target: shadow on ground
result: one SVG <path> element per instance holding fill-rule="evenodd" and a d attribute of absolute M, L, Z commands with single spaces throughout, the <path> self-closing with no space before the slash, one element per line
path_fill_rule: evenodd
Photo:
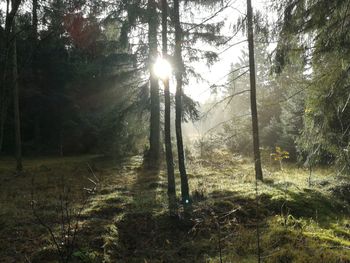
<path fill-rule="evenodd" d="M 256 262 L 256 225 L 258 221 L 262 231 L 262 253 L 266 258 L 266 262 L 291 262 L 288 258 L 296 259 L 299 255 L 290 255 L 290 251 L 304 245 L 305 258 L 313 259 L 311 253 L 316 253 L 315 260 L 305 262 L 317 262 L 324 256 L 321 250 L 316 250 L 319 243 L 318 238 L 322 238 L 323 242 L 328 242 L 322 236 L 315 238 L 304 235 L 299 218 L 315 222 L 319 226 L 328 228 L 339 219 L 339 215 L 350 216 L 349 206 L 332 195 L 314 188 L 300 189 L 294 192 L 290 186 L 269 181 L 262 186 L 265 190 L 259 196 L 259 206 L 258 211 L 254 197 L 245 195 L 244 191 L 216 190 L 212 189 L 204 196 L 194 199 L 193 226 L 186 226 L 178 219 L 169 218 L 167 211 L 167 201 L 165 177 L 161 172 L 141 169 L 142 159 L 131 159 L 117 167 L 103 166 L 104 171 L 109 171 L 110 180 L 106 182 L 90 201 L 82 216 L 82 226 L 78 234 L 78 247 L 80 262 L 208 262 L 219 262 L 219 247 L 221 246 L 224 262 L 239 262 L 243 259 L 252 262 Z M 338 237 L 342 240 L 331 239 L 335 247 L 341 247 L 342 242 L 349 237 L 346 231 L 339 231 Z M 324 248 L 328 254 L 327 258 L 341 258 L 335 248 Z M 334 192 L 343 194 L 343 189 Z M 44 262 L 39 260 L 34 262 Z"/>

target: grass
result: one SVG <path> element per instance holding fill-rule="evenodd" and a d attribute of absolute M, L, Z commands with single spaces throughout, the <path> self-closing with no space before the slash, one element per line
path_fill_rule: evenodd
<path fill-rule="evenodd" d="M 61 196 L 69 196 L 69 205 L 73 213 L 79 210 L 87 197 L 87 202 L 78 220 L 79 226 L 72 262 L 220 262 L 219 247 L 221 248 L 223 262 L 256 262 L 256 225 L 259 224 L 261 235 L 261 254 L 263 262 L 350 262 L 350 225 L 349 182 L 347 178 L 336 177 L 331 168 L 320 168 L 314 171 L 312 185 L 308 185 L 308 171 L 298 168 L 292 164 L 284 164 L 283 170 L 273 163 L 264 167 L 265 183 L 259 183 L 259 206 L 257 215 L 254 175 L 251 162 L 247 159 L 218 152 L 211 160 L 195 160 L 188 164 L 189 180 L 194 202 L 193 220 L 191 225 L 183 224 L 182 220 L 169 218 L 167 212 L 166 175 L 163 168 L 160 172 L 145 171 L 141 168 L 142 158 L 134 157 L 124 161 L 101 158 L 97 156 L 84 156 L 61 158 L 40 158 L 26 159 L 24 165 L 26 173 L 16 178 L 12 172 L 15 163 L 9 159 L 0 160 L 0 195 L 1 199 L 0 232 L 0 262 L 57 262 L 56 250 L 46 229 L 39 224 L 33 215 L 30 202 L 33 194 L 36 208 L 41 217 L 52 228 L 57 236 L 60 232 L 60 219 L 58 211 Z M 88 194 L 84 188 L 92 188 L 91 179 L 98 180 L 90 173 L 87 163 L 91 165 L 99 182 L 95 192 Z"/>

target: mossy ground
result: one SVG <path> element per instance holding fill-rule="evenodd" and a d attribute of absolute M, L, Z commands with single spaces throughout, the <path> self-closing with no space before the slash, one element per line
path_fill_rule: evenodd
<path fill-rule="evenodd" d="M 1 199 L 0 232 L 0 262 L 58 262 L 57 253 L 48 232 L 33 215 L 31 200 L 34 199 L 36 212 L 52 229 L 59 236 L 61 220 L 59 209 L 61 196 L 67 196 L 73 214 L 83 208 L 78 220 L 78 229 L 72 262 L 220 262 L 220 246 L 223 262 L 257 262 L 256 229 L 259 224 L 262 262 L 350 262 L 350 226 L 349 179 L 339 177 L 331 168 L 319 168 L 313 172 L 311 186 L 308 182 L 309 172 L 288 163 L 282 171 L 277 164 L 269 163 L 264 168 L 265 181 L 258 184 L 258 207 L 256 196 L 253 169 L 250 160 L 219 152 L 210 160 L 196 160 L 188 163 L 189 180 L 193 198 L 193 221 L 186 225 L 181 218 L 170 218 L 167 213 L 166 176 L 163 169 L 159 172 L 146 171 L 141 168 L 142 158 L 134 157 L 123 161 L 91 156 L 59 158 L 41 158 L 26 160 L 24 164 L 26 173 L 17 177 L 12 173 L 13 161 L 9 159 L 0 160 L 0 193 Z M 91 180 L 99 182 L 95 191 L 89 194 L 85 188 L 93 188 Z M 87 163 L 92 167 L 95 177 L 89 170 Z"/>

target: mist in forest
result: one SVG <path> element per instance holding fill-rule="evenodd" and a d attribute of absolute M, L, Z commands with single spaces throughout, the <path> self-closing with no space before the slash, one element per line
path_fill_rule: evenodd
<path fill-rule="evenodd" d="M 100 0 L 0 0 L 0 262 L 59 262 L 112 262 L 272 262 L 350 262 L 350 3 L 346 0 L 255 0 Z"/>

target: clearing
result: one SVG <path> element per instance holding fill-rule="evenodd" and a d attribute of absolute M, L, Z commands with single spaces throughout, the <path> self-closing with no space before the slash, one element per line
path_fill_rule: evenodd
<path fill-rule="evenodd" d="M 312 176 L 312 184 L 308 184 L 309 172 L 294 165 L 284 165 L 284 170 L 273 164 L 264 168 L 265 182 L 258 185 L 258 204 L 256 198 L 252 163 L 247 159 L 219 152 L 209 161 L 198 160 L 188 163 L 189 180 L 193 198 L 193 219 L 191 224 L 184 224 L 182 220 L 169 218 L 167 213 L 166 176 L 163 169 L 159 172 L 144 171 L 141 167 L 143 158 L 137 156 L 123 160 L 116 160 L 93 156 L 54 158 L 36 158 L 24 160 L 26 175 L 15 177 L 11 171 L 14 164 L 11 159 L 0 160 L 0 193 L 1 199 L 0 232 L 0 262 L 52 262 L 65 261 L 67 255 L 73 254 L 68 262 L 220 262 L 220 253 L 222 262 L 257 262 L 257 223 L 259 223 L 260 241 L 262 262 L 350 262 L 350 186 L 346 179 L 336 175 L 332 169 L 317 169 Z"/>

